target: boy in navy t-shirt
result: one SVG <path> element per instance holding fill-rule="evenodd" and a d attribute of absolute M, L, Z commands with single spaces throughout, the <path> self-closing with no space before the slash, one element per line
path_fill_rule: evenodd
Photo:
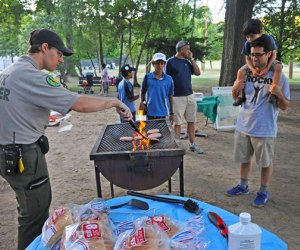
<path fill-rule="evenodd" d="M 136 71 L 136 68 L 131 67 L 129 64 L 126 64 L 121 67 L 120 71 L 123 78 L 123 79 L 118 85 L 118 99 L 122 101 L 130 110 L 132 114 L 133 118 L 133 120 L 135 120 L 136 110 L 135 106 L 135 102 L 139 97 L 139 95 L 134 95 L 134 89 L 133 85 L 130 81 L 133 75 L 133 71 Z M 125 122 L 127 120 L 122 119 L 122 116 L 121 118 L 121 122 Z"/>

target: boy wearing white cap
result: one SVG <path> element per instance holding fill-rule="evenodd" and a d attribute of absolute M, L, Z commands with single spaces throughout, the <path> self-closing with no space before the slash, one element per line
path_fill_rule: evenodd
<path fill-rule="evenodd" d="M 141 100 L 140 109 L 144 110 L 147 106 L 147 119 L 161 119 L 170 116 L 170 120 L 173 121 L 173 101 L 172 97 L 174 93 L 173 81 L 171 77 L 163 72 L 165 66 L 166 60 L 166 56 L 162 53 L 155 53 L 152 60 L 152 64 L 154 68 L 154 72 L 145 75 L 142 85 L 141 92 Z"/>

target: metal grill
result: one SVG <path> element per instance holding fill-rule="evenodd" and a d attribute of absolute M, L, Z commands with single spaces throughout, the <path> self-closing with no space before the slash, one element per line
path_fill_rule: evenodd
<path fill-rule="evenodd" d="M 132 136 L 136 131 L 131 127 L 129 123 L 118 124 L 110 125 L 106 126 L 106 128 L 103 134 L 102 139 L 97 150 L 98 153 L 128 151 L 132 151 L 132 142 L 124 142 L 120 141 L 120 137 L 125 136 Z M 146 126 L 145 131 L 152 129 L 159 129 L 162 136 L 159 142 L 150 142 L 150 150 L 160 149 L 177 149 L 178 147 L 177 143 L 175 142 L 174 137 L 171 133 L 169 127 L 165 119 L 161 119 L 159 120 L 151 120 L 146 122 Z M 139 126 L 139 122 L 137 122 L 136 125 Z"/>
<path fill-rule="evenodd" d="M 102 197 L 100 177 L 100 172 L 111 184 L 111 192 L 113 197 L 113 184 L 125 189 L 142 190 L 149 189 L 157 186 L 169 180 L 169 192 L 171 192 L 171 184 L 170 177 L 179 169 L 180 193 L 183 197 L 184 192 L 183 173 L 183 156 L 186 152 L 177 143 L 170 122 L 164 119 L 152 120 L 146 121 L 145 131 L 152 129 L 159 129 L 162 136 L 159 142 L 150 142 L 150 150 L 142 150 L 132 151 L 133 147 L 132 142 L 124 142 L 120 141 L 120 137 L 125 136 L 132 136 L 136 132 L 129 123 L 116 124 L 103 127 L 90 155 L 90 159 L 95 161 L 95 171 L 98 196 Z M 139 127 L 139 121 L 135 124 Z"/>

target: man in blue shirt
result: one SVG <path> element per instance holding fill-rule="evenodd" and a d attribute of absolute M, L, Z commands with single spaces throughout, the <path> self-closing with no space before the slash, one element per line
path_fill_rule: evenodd
<path fill-rule="evenodd" d="M 176 55 L 168 60 L 166 64 L 166 73 L 173 78 L 174 86 L 174 94 L 173 98 L 174 108 L 174 114 L 175 132 L 178 139 L 181 131 L 181 125 L 187 122 L 187 130 L 190 143 L 189 148 L 190 152 L 191 151 L 202 155 L 203 151 L 199 146 L 195 144 L 195 134 L 196 110 L 196 101 L 193 93 L 191 81 L 191 75 L 193 74 L 199 76 L 200 74 L 200 70 L 194 59 L 191 51 L 189 42 L 185 41 L 179 41 L 176 46 Z"/>
<path fill-rule="evenodd" d="M 246 100 L 243 104 L 237 118 L 235 135 L 234 150 L 234 157 L 235 161 L 240 163 L 240 175 L 241 179 L 240 184 L 226 191 L 227 196 L 234 196 L 238 195 L 249 194 L 248 181 L 252 167 L 251 157 L 255 154 L 256 162 L 261 169 L 261 181 L 260 188 L 253 202 L 254 206 L 259 207 L 264 206 L 269 199 L 269 195 L 267 188 L 271 182 L 273 169 L 274 151 L 275 140 L 277 133 L 277 121 L 279 109 L 286 110 L 290 103 L 290 90 L 287 78 L 283 74 L 280 84 L 272 84 L 272 79 L 275 71 L 269 70 L 265 76 L 255 76 L 251 70 L 247 70 L 248 74 L 246 78 L 246 82 L 238 80 L 234 83 L 232 91 L 233 98 L 237 99 L 239 93 L 244 87 Z M 272 54 L 272 47 L 269 39 L 262 36 L 251 42 L 251 60 L 254 67 L 259 71 L 263 70 L 268 67 L 268 61 Z M 276 106 L 268 103 L 269 92 L 276 96 Z"/>
<path fill-rule="evenodd" d="M 133 71 L 136 71 L 136 68 L 131 67 L 129 64 L 126 64 L 121 67 L 120 71 L 123 78 L 123 79 L 118 85 L 118 99 L 122 101 L 130 110 L 132 114 L 133 118 L 134 121 L 136 112 L 135 103 L 134 101 L 138 99 L 140 95 L 134 95 L 134 88 L 130 80 L 131 79 L 133 75 Z M 125 120 L 121 118 L 121 122 L 125 122 Z"/>
<path fill-rule="evenodd" d="M 145 102 L 147 109 L 147 119 L 160 119 L 170 116 L 170 120 L 173 121 L 173 101 L 172 97 L 174 93 L 173 81 L 171 77 L 163 72 L 165 66 L 166 60 L 166 56 L 162 53 L 155 53 L 152 60 L 152 64 L 154 68 L 154 72 L 145 75 L 142 85 L 141 92 L 141 100 L 140 109 L 145 110 Z"/>

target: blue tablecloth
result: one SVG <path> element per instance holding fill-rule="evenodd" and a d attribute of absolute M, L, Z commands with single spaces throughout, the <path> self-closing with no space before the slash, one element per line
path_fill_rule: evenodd
<path fill-rule="evenodd" d="M 183 221 L 196 215 L 185 210 L 181 204 L 177 204 L 154 201 L 137 197 L 127 196 L 119 197 L 107 201 L 108 206 L 118 205 L 126 202 L 133 198 L 144 200 L 149 204 L 149 210 L 145 212 L 142 210 L 129 206 L 125 206 L 121 208 L 112 210 L 114 212 L 109 215 L 114 222 L 120 222 L 132 217 L 137 218 L 146 215 L 168 214 L 170 217 L 179 221 Z M 201 213 L 204 219 L 205 227 L 205 237 L 211 241 L 208 250 L 228 250 L 227 240 L 220 234 L 218 230 L 208 219 L 207 215 L 209 211 L 215 212 L 223 219 L 227 226 L 231 225 L 239 221 L 239 217 L 231 213 L 212 205 L 199 201 L 195 200 L 203 210 Z M 261 250 L 284 250 L 288 249 L 287 244 L 274 234 L 261 227 L 262 231 Z M 46 250 L 41 244 L 41 236 L 38 236 L 25 250 Z M 166 195 L 166 197 L 188 200 L 185 198 L 176 196 Z M 255 218 L 252 218 L 253 222 L 256 223 Z"/>

